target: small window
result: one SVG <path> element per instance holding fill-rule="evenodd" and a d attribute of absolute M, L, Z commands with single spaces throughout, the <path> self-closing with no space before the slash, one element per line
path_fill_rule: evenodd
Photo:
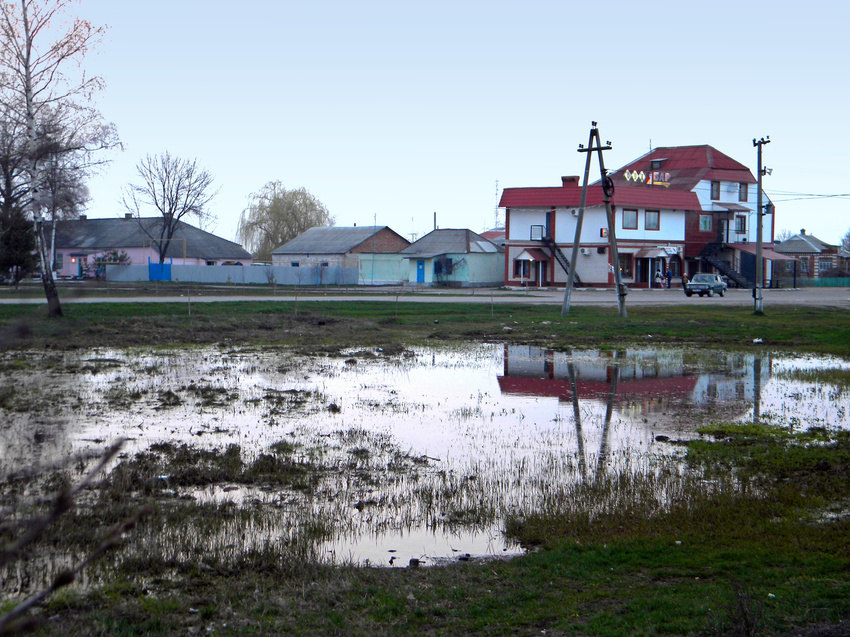
<path fill-rule="evenodd" d="M 739 183 L 739 202 L 748 202 L 748 183 Z"/>
<path fill-rule="evenodd" d="M 654 160 L 651 160 L 650 165 L 650 169 L 653 170 L 660 170 L 664 161 L 664 159 L 658 159 Z"/>
<path fill-rule="evenodd" d="M 645 230 L 659 230 L 660 224 L 660 211 L 651 211 L 647 210 L 645 213 Z"/>
<path fill-rule="evenodd" d="M 541 240 L 544 235 L 544 225 L 532 225 L 530 229 L 530 240 Z"/>
<path fill-rule="evenodd" d="M 298 262 L 291 262 L 290 265 L 291 267 L 296 268 L 300 266 L 300 263 Z"/>
<path fill-rule="evenodd" d="M 711 181 L 711 189 L 710 198 L 713 200 L 720 200 L 720 181 Z"/>
<path fill-rule="evenodd" d="M 809 269 L 809 264 L 808 259 L 802 259 L 800 262 L 801 268 L 801 272 L 804 273 L 808 273 Z"/>
<path fill-rule="evenodd" d="M 735 218 L 735 232 L 739 234 L 745 234 L 747 231 L 747 220 L 746 216 L 742 215 L 737 215 Z"/>
<path fill-rule="evenodd" d="M 63 253 L 56 251 L 54 259 L 54 271 L 63 269 Z"/>
<path fill-rule="evenodd" d="M 526 260 L 514 260 L 514 276 L 521 278 L 529 278 L 530 274 L 530 261 Z"/>
<path fill-rule="evenodd" d="M 319 266 L 325 268 L 329 267 L 329 262 L 320 262 Z"/>
<path fill-rule="evenodd" d="M 206 263 L 206 266 L 215 266 L 216 264 L 217 263 L 213 260 L 208 260 L 204 263 Z"/>
<path fill-rule="evenodd" d="M 619 260 L 620 271 L 622 277 L 631 278 L 633 277 L 633 272 L 632 268 L 633 258 L 631 254 L 618 254 Z"/>
<path fill-rule="evenodd" d="M 712 229 L 712 215 L 699 215 L 699 230 L 703 232 L 710 232 Z"/>
<path fill-rule="evenodd" d="M 637 229 L 637 210 L 631 209 L 623 209 L 623 229 Z"/>

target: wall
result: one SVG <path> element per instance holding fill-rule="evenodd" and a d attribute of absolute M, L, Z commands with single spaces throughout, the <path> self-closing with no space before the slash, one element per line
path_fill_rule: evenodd
<path fill-rule="evenodd" d="M 359 245 L 350 250 L 351 254 L 378 253 L 396 253 L 404 249 L 410 245 L 410 242 L 388 228 L 383 229 Z"/>
<path fill-rule="evenodd" d="M 278 285 L 293 286 L 338 285 L 356 285 L 358 281 L 358 272 L 356 268 L 328 267 L 301 267 L 297 268 L 272 266 L 207 266 L 171 265 L 171 281 L 185 283 L 234 284 L 252 284 L 269 285 L 273 282 Z M 148 266 L 134 265 L 129 266 L 109 265 L 107 269 L 106 280 L 120 282 L 140 282 L 149 280 Z"/>
<path fill-rule="evenodd" d="M 359 274 L 358 285 L 399 285 L 408 281 L 408 263 L 398 254 L 360 254 L 359 259 L 358 270 Z"/>

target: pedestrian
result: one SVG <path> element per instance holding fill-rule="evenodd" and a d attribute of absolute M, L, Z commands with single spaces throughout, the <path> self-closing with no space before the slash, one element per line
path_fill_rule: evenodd
<path fill-rule="evenodd" d="M 659 288 L 663 288 L 663 281 L 662 274 L 660 270 L 659 269 L 656 273 L 655 277 L 655 281 L 657 285 Z"/>
<path fill-rule="evenodd" d="M 668 268 L 665 274 L 667 286 L 666 286 L 669 290 L 671 287 L 672 276 L 672 271 Z"/>

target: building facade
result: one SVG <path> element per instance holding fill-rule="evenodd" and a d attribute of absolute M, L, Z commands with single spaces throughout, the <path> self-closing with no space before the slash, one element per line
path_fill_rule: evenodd
<path fill-rule="evenodd" d="M 680 280 L 683 275 L 717 271 L 730 278 L 730 284 L 750 286 L 756 272 L 755 259 L 749 247 L 757 240 L 756 181 L 746 167 L 709 146 L 658 148 L 609 175 L 614 228 L 609 228 L 601 183 L 591 184 L 587 190 L 580 236 L 576 238 L 582 192 L 578 177 L 564 177 L 560 187 L 505 188 L 499 205 L 506 210 L 506 249 L 505 285 L 565 285 L 573 247 L 577 239 L 576 284 L 590 286 L 612 286 L 615 267 L 619 268 L 623 282 L 636 288 L 658 285 L 658 274 Z M 773 207 L 765 204 L 762 219 L 762 239 L 769 247 L 773 234 Z M 609 232 L 615 233 L 619 257 L 615 265 L 610 255 Z M 766 254 L 762 265 L 769 279 L 770 254 Z"/>

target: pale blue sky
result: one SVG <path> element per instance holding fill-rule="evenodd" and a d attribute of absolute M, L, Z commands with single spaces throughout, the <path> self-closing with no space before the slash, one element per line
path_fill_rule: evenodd
<path fill-rule="evenodd" d="M 144 155 L 164 152 L 196 159 L 213 174 L 220 191 L 210 206 L 217 217 L 216 234 L 234 240 L 239 215 L 252 193 L 276 178 L 290 188 L 305 187 L 328 207 L 339 225 L 388 225 L 403 235 L 431 231 L 435 211 L 439 227 L 467 227 L 477 232 L 493 226 L 497 187 L 559 185 L 561 175 L 582 174 L 584 162 L 576 147 L 586 142 L 591 121 L 598 121 L 601 136 L 614 145 L 604 156 L 608 169 L 618 168 L 654 146 L 709 144 L 757 171 L 753 138 L 770 135 L 763 162 L 774 171 L 764 184 L 777 206 L 777 228 L 808 232 L 835 244 L 850 227 L 850 199 L 799 198 L 782 192 L 823 195 L 848 193 L 848 80 L 850 4 L 815 0 L 793 7 L 771 2 L 539 2 L 404 2 L 149 0 L 143 3 L 84 0 L 75 8 L 83 18 L 110 26 L 105 39 L 85 65 L 107 81 L 98 103 L 106 118 L 115 123 L 125 148 L 102 176 L 91 181 L 91 217 L 121 216 L 120 188 L 135 178 L 135 165 Z"/>

